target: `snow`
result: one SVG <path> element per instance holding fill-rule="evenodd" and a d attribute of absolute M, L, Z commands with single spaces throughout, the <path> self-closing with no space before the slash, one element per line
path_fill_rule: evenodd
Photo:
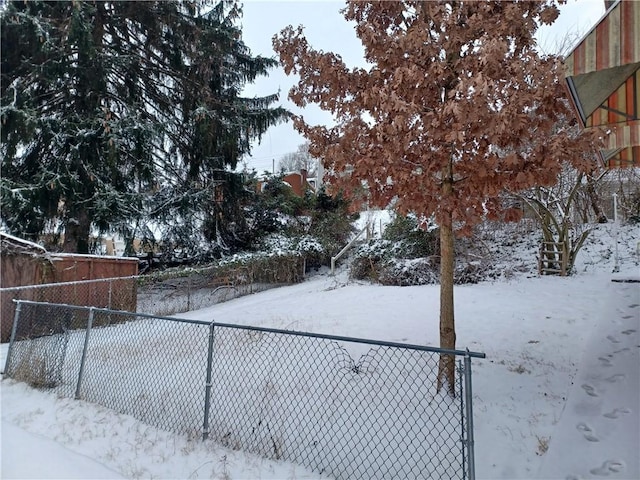
<path fill-rule="evenodd" d="M 70 257 L 74 258 L 76 257 L 80 258 L 105 260 L 105 258 L 115 262 L 125 262 L 138 261 L 138 257 L 132 257 L 118 256 L 108 255 L 110 256 L 102 255 L 87 254 L 69 253 L 57 252 L 55 253 L 50 253 L 51 260 L 54 261 L 59 260 L 63 258 Z"/>
<path fill-rule="evenodd" d="M 66 448 L 60 444 L 43 436 L 30 433 L 10 423 L 2 421 L 2 430 L 3 440 L 2 447 L 2 478 L 49 478 L 54 471 L 57 478 L 80 479 L 125 478 L 115 471 L 90 458 L 81 455 Z M 38 462 L 16 462 L 15 459 L 38 458 Z"/>
<path fill-rule="evenodd" d="M 623 280 L 640 280 L 640 230 L 636 226 L 622 227 L 618 233 L 618 273 L 612 274 L 615 262 L 612 225 L 597 226 L 578 258 L 574 277 L 539 277 L 531 274 L 531 269 L 514 268 L 512 274 L 497 281 L 455 287 L 457 346 L 487 353 L 486 360 L 473 359 L 473 377 L 476 473 L 480 479 L 640 479 L 640 333 L 640 284 Z M 208 442 L 159 430 L 95 404 L 61 398 L 10 380 L 0 383 L 2 408 L 2 478 L 321 478 L 317 474 L 294 464 L 267 460 Z M 334 276 L 321 272 L 301 284 L 270 290 L 179 315 L 184 318 L 272 327 L 417 344 L 438 345 L 438 286 L 393 287 L 350 281 L 344 269 Z M 505 269 L 512 262 L 535 264 L 535 252 L 524 242 L 505 254 Z"/>
<path fill-rule="evenodd" d="M 8 239 L 16 243 L 25 245 L 35 249 L 39 251 L 46 252 L 45 248 L 38 244 L 21 238 L 16 237 L 7 233 L 3 231 L 0 231 L 1 234 Z"/>
<path fill-rule="evenodd" d="M 4 479 L 25 478 L 33 479 L 148 478 L 208 478 L 213 479 L 246 478 L 276 479 L 287 478 L 321 478 L 297 465 L 278 463 L 195 439 L 176 435 L 147 426 L 129 416 L 118 414 L 106 408 L 85 402 L 58 398 L 47 393 L 33 390 L 11 380 L 3 380 L 2 385 L 2 449 L 0 477 Z"/>
<path fill-rule="evenodd" d="M 370 238 L 376 237 L 380 237 L 391 220 L 394 214 L 390 210 L 384 209 L 382 210 L 367 210 L 361 213 L 359 217 L 354 224 L 356 231 L 360 231 L 369 226 L 370 231 L 368 234 Z"/>
<path fill-rule="evenodd" d="M 571 387 L 565 409 L 552 438 L 550 449 L 543 462 L 541 472 L 547 478 L 564 477 L 573 479 L 610 476 L 614 478 L 640 478 L 638 462 L 640 448 L 640 379 L 638 372 L 640 362 L 638 338 L 640 307 L 638 284 L 622 283 L 610 283 L 605 287 L 606 301 L 603 306 L 601 320 L 589 335 L 580 363 L 581 367 Z M 581 456 L 565 455 L 565 445 L 573 445 L 581 452 Z"/>

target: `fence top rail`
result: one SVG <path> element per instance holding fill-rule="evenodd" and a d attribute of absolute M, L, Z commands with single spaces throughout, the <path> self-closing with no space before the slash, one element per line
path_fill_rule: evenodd
<path fill-rule="evenodd" d="M 436 347 L 432 347 L 421 345 L 392 342 L 377 340 L 317 333 L 278 329 L 265 327 L 249 326 L 214 322 L 213 325 L 219 327 L 256 331 L 260 332 L 282 334 L 294 336 L 299 336 L 357 343 L 391 347 L 422 351 L 449 355 L 462 356 L 467 356 L 475 358 L 486 358 L 486 353 L 474 352 L 466 350 L 443 349 Z"/>
<path fill-rule="evenodd" d="M 136 280 L 141 276 L 137 275 L 137 276 L 110 277 L 106 278 L 73 281 L 41 284 L 6 287 L 0 288 L 0 293 L 22 290 L 45 288 L 49 288 L 74 285 L 79 284 L 89 284 L 101 282 L 105 282 L 126 280 L 131 279 Z"/>
<path fill-rule="evenodd" d="M 206 321 L 163 316 L 120 310 L 116 310 L 98 307 L 75 305 L 59 303 L 33 301 L 27 300 L 13 299 L 13 302 L 19 305 L 24 304 L 59 307 L 63 307 L 71 310 L 92 311 L 96 312 L 134 317 L 139 317 L 153 319 L 165 320 L 180 323 L 186 323 L 210 326 L 213 322 Z"/>
<path fill-rule="evenodd" d="M 323 339 L 381 346 L 421 351 L 449 355 L 461 356 L 475 358 L 486 358 L 486 354 L 481 352 L 475 352 L 467 350 L 445 349 L 428 346 L 359 338 L 299 331 L 244 325 L 232 324 L 217 322 L 213 320 L 209 322 L 201 320 L 197 320 L 174 317 L 169 317 L 101 308 L 24 300 L 14 300 L 12 300 L 18 304 L 47 305 L 79 310 L 92 310 L 96 312 L 109 313 L 138 317 L 164 320 L 181 323 L 186 323 L 242 330 L 247 330 L 261 332 Z"/>

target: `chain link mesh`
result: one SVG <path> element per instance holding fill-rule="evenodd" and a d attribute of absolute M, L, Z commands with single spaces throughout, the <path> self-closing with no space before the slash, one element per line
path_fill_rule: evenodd
<path fill-rule="evenodd" d="M 205 435 L 228 447 L 255 453 L 267 458 L 287 460 L 337 478 L 420 478 L 465 479 L 465 401 L 462 366 L 455 377 L 455 397 L 449 395 L 447 387 L 436 393 L 439 353 L 410 347 L 365 344 L 358 340 L 195 321 L 172 319 L 60 305 L 21 303 L 14 340 L 11 344 L 5 374 L 40 388 L 48 388 L 62 396 L 74 396 L 112 408 L 156 427 L 188 435 Z M 207 360 L 210 354 L 212 371 L 210 405 L 206 405 Z M 209 352 L 210 332 L 213 336 Z"/>
<path fill-rule="evenodd" d="M 446 393 L 436 394 L 435 385 L 439 355 L 430 352 L 381 346 L 371 348 L 357 343 L 341 342 L 320 338 L 290 335 L 215 326 L 214 355 L 215 374 L 211 409 L 212 437 L 228 447 L 246 450 L 274 459 L 286 459 L 338 478 L 463 478 L 460 414 L 460 398 L 452 398 Z M 456 392 L 462 390 L 457 376 Z"/>
<path fill-rule="evenodd" d="M 4 288 L 0 289 L 0 300 L 2 321 L 1 339 L 4 343 L 9 340 L 11 324 L 15 314 L 15 300 L 27 300 L 31 301 L 96 307 L 135 312 L 137 308 L 137 277 L 132 276 L 93 280 Z"/>
<path fill-rule="evenodd" d="M 280 285 L 276 283 L 254 283 L 252 277 L 241 269 L 232 270 L 227 276 L 216 276 L 217 271 L 214 267 L 202 269 L 188 276 L 154 280 L 144 276 L 119 277 L 16 287 L 0 288 L 0 314 L 3 321 L 0 325 L 0 341 L 7 342 L 10 337 L 11 321 L 15 313 L 15 300 L 21 300 L 95 307 L 132 312 L 143 312 L 154 315 L 165 316 L 203 308 L 241 296 L 265 290 Z"/>

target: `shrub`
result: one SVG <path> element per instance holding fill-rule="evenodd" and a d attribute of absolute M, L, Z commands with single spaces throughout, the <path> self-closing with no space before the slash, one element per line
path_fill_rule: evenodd
<path fill-rule="evenodd" d="M 21 354 L 16 357 L 13 361 L 14 366 L 12 376 L 15 380 L 27 383 L 33 387 L 39 389 L 56 387 L 62 380 L 62 369 L 67 350 L 69 338 L 68 330 L 62 333 L 53 335 L 47 335 L 31 339 L 24 350 L 20 350 Z"/>
<path fill-rule="evenodd" d="M 256 194 L 255 202 L 246 209 L 250 230 L 246 236 L 250 239 L 249 250 L 256 251 L 284 250 L 294 252 L 305 260 L 308 268 L 318 267 L 323 264 L 328 264 L 330 258 L 344 246 L 353 232 L 352 217 L 348 212 L 348 202 L 339 194 L 330 197 L 322 188 L 316 196 L 308 192 L 303 198 L 295 195 L 290 187 L 286 186 L 280 176 L 267 179 L 261 192 Z"/>
<path fill-rule="evenodd" d="M 391 285 L 406 286 L 417 285 L 434 284 L 438 282 L 438 273 L 431 261 L 427 258 L 415 258 L 413 259 L 407 259 L 385 262 L 382 266 L 379 276 L 379 282 L 384 285 Z"/>
<path fill-rule="evenodd" d="M 387 285 L 416 285 L 436 282 L 438 277 L 434 258 L 439 252 L 437 229 L 430 228 L 428 224 L 425 229 L 420 226 L 417 218 L 412 215 L 405 216 L 397 215 L 387 226 L 382 238 L 373 240 L 360 246 L 356 251 L 351 265 L 350 276 L 355 279 L 367 279 Z"/>
<path fill-rule="evenodd" d="M 402 258 L 418 258 L 439 254 L 438 235 L 438 230 L 429 224 L 423 226 L 419 225 L 418 219 L 413 215 L 402 216 L 397 214 L 390 224 L 388 224 L 383 235 L 383 239 L 399 243 L 398 247 L 402 252 L 397 252 L 396 256 L 402 256 Z"/>
<path fill-rule="evenodd" d="M 424 228 L 420 226 L 415 216 L 398 216 L 387 226 L 382 239 L 376 239 L 358 247 L 351 264 L 350 277 L 354 279 L 375 281 L 385 285 L 396 285 L 401 286 L 439 283 L 439 246 L 438 229 L 428 224 Z M 469 254 L 471 249 L 480 249 L 473 240 L 465 239 L 457 243 L 456 254 L 457 260 L 453 279 L 457 284 L 476 283 L 484 279 L 488 274 L 486 263 L 482 256 Z"/>

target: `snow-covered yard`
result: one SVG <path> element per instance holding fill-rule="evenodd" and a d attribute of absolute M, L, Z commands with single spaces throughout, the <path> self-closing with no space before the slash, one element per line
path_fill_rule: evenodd
<path fill-rule="evenodd" d="M 615 258 L 611 225 L 601 225 L 578 257 L 576 276 L 566 278 L 514 275 L 508 280 L 456 287 L 457 346 L 487 353 L 487 360 L 473 360 L 473 380 L 477 478 L 525 479 L 536 478 L 640 478 L 639 452 L 640 448 L 640 283 L 618 283 L 610 280 L 640 277 L 638 251 L 640 236 L 637 226 L 621 229 L 618 243 L 620 272 L 612 275 Z M 296 465 L 266 460 L 207 442 L 159 431 L 129 417 L 86 402 L 58 398 L 6 379 L 2 383 L 2 478 L 321 478 L 316 474 Z M 438 286 L 389 287 L 349 281 L 344 270 L 334 277 L 322 273 L 294 286 L 271 290 L 178 316 L 185 318 L 263 326 L 428 345 L 438 345 Z M 516 250 L 506 255 L 516 261 L 536 262 L 530 252 Z"/>

